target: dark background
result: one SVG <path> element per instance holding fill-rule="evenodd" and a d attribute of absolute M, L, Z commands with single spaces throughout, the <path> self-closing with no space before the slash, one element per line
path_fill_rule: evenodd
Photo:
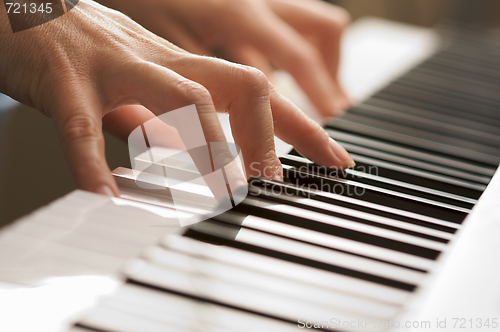
<path fill-rule="evenodd" d="M 444 19 L 451 19 L 469 23 L 479 23 L 485 25 L 489 25 L 498 26 L 500 22 L 500 1 L 496 0 L 329 0 L 328 2 L 334 3 L 347 9 L 355 19 L 365 16 L 376 16 L 402 22 L 429 27 Z"/>

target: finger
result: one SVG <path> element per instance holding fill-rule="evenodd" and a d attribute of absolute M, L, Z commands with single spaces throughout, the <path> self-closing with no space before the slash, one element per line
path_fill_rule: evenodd
<path fill-rule="evenodd" d="M 217 111 L 229 113 L 231 126 L 235 143 L 241 148 L 246 168 L 247 176 L 260 176 L 273 179 L 282 179 L 282 167 L 276 155 L 274 143 L 274 130 L 269 95 L 269 82 L 263 73 L 254 68 L 238 65 L 219 59 L 204 57 L 198 57 L 198 66 L 193 66 L 193 61 L 186 58 L 177 62 L 175 70 L 184 76 L 203 85 L 210 93 Z"/>
<path fill-rule="evenodd" d="M 112 176 L 105 158 L 105 148 L 100 115 L 96 110 L 99 107 L 90 103 L 82 103 L 72 102 L 56 108 L 52 115 L 53 116 L 64 154 L 68 162 L 73 175 L 79 188 L 93 192 L 109 196 L 118 196 L 119 192 L 117 185 Z M 87 95 L 82 100 L 92 100 Z"/>
<path fill-rule="evenodd" d="M 115 136 L 125 141 L 128 141 L 129 136 L 132 131 L 141 125 L 155 117 L 155 115 L 145 107 L 138 105 L 127 105 L 107 114 L 103 119 L 103 124 L 104 128 Z M 163 122 L 159 121 L 152 123 L 153 125 L 148 128 L 151 132 L 151 135 L 155 137 L 158 144 L 163 147 L 176 149 L 185 151 L 185 147 L 177 130 L 173 127 L 169 126 Z"/>
<path fill-rule="evenodd" d="M 343 33 L 350 21 L 350 16 L 348 12 L 340 7 L 329 4 L 319 1 L 310 1 L 296 0 L 294 1 L 274 0 L 269 3 L 276 14 L 304 36 L 320 51 L 324 62 L 336 87 L 340 92 L 345 104 L 345 108 L 350 106 L 350 99 L 340 83 L 338 77 L 338 70 L 340 61 L 341 39 Z"/>
<path fill-rule="evenodd" d="M 306 115 L 292 103 L 282 96 L 275 90 L 271 87 L 270 94 L 275 126 L 275 132 L 277 136 L 293 146 L 297 150 L 305 157 L 320 165 L 344 169 L 355 166 L 354 161 L 343 147 L 332 139 L 324 129 L 314 121 Z"/>
<path fill-rule="evenodd" d="M 209 55 L 210 53 L 197 39 L 184 28 L 180 26 L 171 20 L 165 20 L 156 22 L 156 26 L 154 30 L 150 30 L 164 37 L 174 44 L 189 52 L 196 54 L 203 55 Z"/>
<path fill-rule="evenodd" d="M 145 106 L 155 114 L 159 116 L 167 112 L 191 105 L 195 105 L 194 114 L 190 112 L 194 108 L 186 108 L 174 114 L 171 118 L 162 117 L 166 120 L 176 122 L 176 127 L 190 155 L 217 199 L 226 197 L 228 192 L 226 186 L 221 186 L 221 182 L 212 177 L 212 173 L 226 165 L 224 169 L 226 178 L 224 180 L 229 186 L 230 190 L 246 184 L 246 180 L 240 170 L 229 164 L 234 158 L 227 146 L 226 139 L 217 116 L 210 94 L 203 86 L 176 73 L 171 70 L 152 63 L 142 62 L 134 65 L 128 74 L 131 89 L 127 94 L 132 98 L 136 98 L 136 102 Z M 151 145 L 156 145 L 157 137 L 152 137 L 151 132 L 147 126 L 147 138 Z M 215 143 L 226 143 L 226 149 L 222 148 L 223 144 Z M 214 145 L 218 149 L 212 149 Z"/>
<path fill-rule="evenodd" d="M 250 45 L 238 44 L 233 45 L 228 45 L 226 51 L 229 56 L 231 61 L 235 62 L 256 68 L 263 72 L 268 78 L 274 70 L 268 59 L 260 52 L 256 49 Z"/>
<path fill-rule="evenodd" d="M 341 94 L 336 85 L 331 78 L 329 73 L 318 50 L 296 31 L 272 12 L 257 22 L 250 23 L 251 27 L 246 29 L 246 38 L 254 44 L 271 62 L 276 67 L 287 71 L 295 78 L 297 82 L 310 98 L 313 103 L 324 116 L 338 115 L 342 113 L 342 103 L 340 98 Z"/>

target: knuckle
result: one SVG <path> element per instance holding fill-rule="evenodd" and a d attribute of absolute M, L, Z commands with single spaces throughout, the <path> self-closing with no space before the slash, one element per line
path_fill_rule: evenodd
<path fill-rule="evenodd" d="M 351 20 L 351 16 L 348 11 L 343 8 L 339 7 L 334 7 L 334 12 L 331 16 L 332 20 L 329 20 L 330 30 L 334 32 L 338 33 L 342 31 L 350 24 Z"/>
<path fill-rule="evenodd" d="M 246 66 L 242 66 L 240 69 L 240 73 L 242 84 L 246 87 L 250 89 L 260 95 L 269 95 L 269 82 L 265 74 L 261 71 L 255 68 Z"/>
<path fill-rule="evenodd" d="M 191 102 L 193 102 L 196 104 L 204 104 L 211 103 L 211 96 L 209 92 L 205 87 L 200 84 L 193 81 L 188 80 L 184 79 L 180 79 L 179 81 L 175 83 L 176 86 L 180 93 Z"/>
<path fill-rule="evenodd" d="M 233 15 L 244 16 L 248 14 L 248 10 L 255 5 L 255 1 L 251 0 L 209 0 L 211 6 L 219 12 L 225 14 L 229 13 Z"/>
<path fill-rule="evenodd" d="M 337 13 L 336 18 L 337 16 L 337 21 L 341 27 L 341 28 L 345 28 L 347 25 L 351 23 L 352 19 L 351 15 L 350 14 L 346 9 L 338 7 L 337 9 Z"/>
<path fill-rule="evenodd" d="M 313 66 L 319 65 L 322 61 L 321 55 L 319 51 L 313 47 L 303 47 L 292 55 L 293 65 L 299 70 Z"/>
<path fill-rule="evenodd" d="M 85 114 L 80 114 L 71 117 L 64 125 L 62 133 L 62 139 L 66 141 L 73 141 L 85 139 L 98 139 L 101 133 L 99 124 L 97 122 L 91 115 Z"/>

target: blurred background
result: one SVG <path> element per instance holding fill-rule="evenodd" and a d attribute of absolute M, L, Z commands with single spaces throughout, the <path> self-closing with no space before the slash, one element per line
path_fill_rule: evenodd
<path fill-rule="evenodd" d="M 13 102 L 10 98 L 0 95 L 0 227 L 62 196 L 76 188 L 73 180 L 65 161 L 51 120 L 45 117 L 36 111 Z M 500 1 L 496 0 L 330 0 L 330 2 L 346 8 L 351 14 L 354 20 L 368 16 L 372 16 L 430 28 L 440 20 L 451 20 L 469 23 L 478 23 L 490 26 L 498 26 L 500 22 Z M 119 166 L 130 167 L 127 145 L 106 133 L 106 152 L 111 170 Z"/>
<path fill-rule="evenodd" d="M 341 6 L 348 10 L 354 20 L 366 16 L 373 16 L 420 26 L 431 27 L 440 21 L 449 19 L 469 23 L 498 26 L 500 22 L 500 1 L 496 0 L 329 0 L 328 2 Z"/>

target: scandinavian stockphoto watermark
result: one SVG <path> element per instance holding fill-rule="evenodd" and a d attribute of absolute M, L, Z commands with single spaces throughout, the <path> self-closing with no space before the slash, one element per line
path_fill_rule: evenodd
<path fill-rule="evenodd" d="M 79 0 L 3 0 L 9 20 L 13 33 L 23 31 L 40 25 L 61 17 L 76 6 L 79 2 Z"/>
<path fill-rule="evenodd" d="M 241 151 L 236 144 L 228 142 L 207 142 L 202 124 L 195 105 L 192 105 L 165 113 L 146 122 L 137 128 L 129 135 L 128 142 L 130 159 L 137 188 L 150 194 L 157 200 L 166 204 L 177 212 L 177 216 L 180 226 L 186 226 L 211 218 L 229 210 L 240 203 L 247 196 L 248 190 L 245 180 L 244 165 Z M 182 150 L 166 148 L 169 138 L 165 136 L 165 132 L 171 132 L 176 130 L 185 146 Z"/>
<path fill-rule="evenodd" d="M 269 182 L 264 185 L 260 181 L 254 182 L 250 181 L 251 190 L 249 195 L 258 196 L 275 194 L 294 195 L 298 195 L 303 198 L 311 198 L 320 192 L 324 195 L 327 193 L 353 197 L 360 197 L 366 194 L 367 187 L 361 184 L 362 180 L 373 177 L 378 177 L 379 169 L 377 166 L 369 165 L 366 166 L 362 165 L 357 166 L 355 170 L 351 169 L 346 169 L 333 166 L 329 167 L 317 165 L 306 159 L 301 157 L 291 157 L 299 161 L 300 165 L 292 166 L 284 165 L 284 173 L 285 183 L 277 182 Z M 260 163 L 255 162 L 250 165 L 251 172 L 258 177 L 268 178 L 272 177 L 274 170 L 260 167 Z"/>
<path fill-rule="evenodd" d="M 298 328 L 303 329 L 354 329 L 359 331 L 388 330 L 425 330 L 434 331 L 441 330 L 445 331 L 450 329 L 467 331 L 488 330 L 497 330 L 500 326 L 500 318 L 477 317 L 475 318 L 455 317 L 453 318 L 437 318 L 434 320 L 411 320 L 401 321 L 392 319 L 380 320 L 367 318 L 353 319 L 348 319 L 332 318 L 328 320 L 320 321 L 312 321 L 304 319 L 298 319 Z"/>

